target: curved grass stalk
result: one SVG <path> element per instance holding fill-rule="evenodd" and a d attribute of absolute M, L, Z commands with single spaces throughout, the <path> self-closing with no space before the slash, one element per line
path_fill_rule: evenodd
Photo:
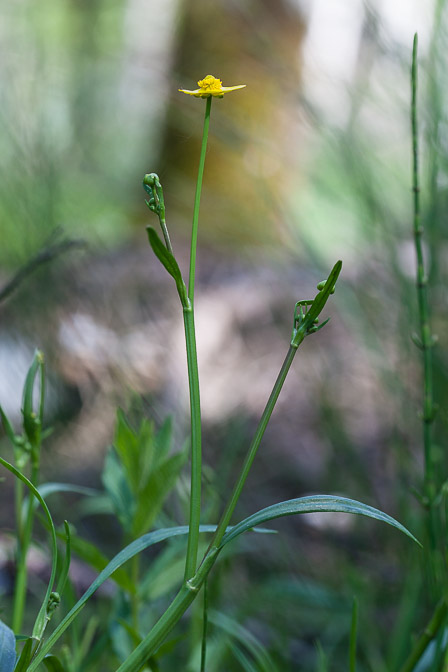
<path fill-rule="evenodd" d="M 423 410 L 421 415 L 422 419 L 424 458 L 424 499 L 428 512 L 428 521 L 427 525 L 430 553 L 430 564 L 433 581 L 437 584 L 441 570 L 441 563 L 437 551 L 439 524 L 436 502 L 437 490 L 434 463 L 432 431 L 436 410 L 433 397 L 433 372 L 432 349 L 436 341 L 431 331 L 429 320 L 429 307 L 427 285 L 428 280 L 425 268 L 422 239 L 424 229 L 421 220 L 419 170 L 418 116 L 417 111 L 417 95 L 418 73 L 417 57 L 418 51 L 418 37 L 417 32 L 414 36 L 412 57 L 411 80 L 412 97 L 411 106 L 412 150 L 413 211 L 413 226 L 414 240 L 417 260 L 416 281 L 417 299 L 418 303 L 419 335 L 414 341 L 422 352 L 423 366 Z"/>

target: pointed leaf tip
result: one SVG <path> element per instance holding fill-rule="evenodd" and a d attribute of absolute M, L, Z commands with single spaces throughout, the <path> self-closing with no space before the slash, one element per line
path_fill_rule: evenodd
<path fill-rule="evenodd" d="M 420 546 L 422 545 L 409 530 L 389 515 L 375 508 L 352 499 L 329 495 L 314 495 L 285 501 L 263 509 L 243 520 L 226 533 L 222 540 L 221 547 L 247 530 L 277 518 L 296 514 L 321 512 L 348 513 L 366 516 L 386 523 L 404 533 Z"/>

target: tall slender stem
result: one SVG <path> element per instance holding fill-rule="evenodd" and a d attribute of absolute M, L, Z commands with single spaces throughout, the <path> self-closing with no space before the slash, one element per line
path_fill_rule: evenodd
<path fill-rule="evenodd" d="M 207 144 L 212 97 L 211 96 L 206 99 L 206 105 L 203 129 L 203 133 L 200 158 L 198 172 L 193 215 L 191 245 L 189 279 L 188 294 L 192 305 L 194 301 L 196 255 L 199 212 L 203 177 Z"/>
<path fill-rule="evenodd" d="M 423 411 L 422 415 L 424 452 L 424 490 L 429 510 L 429 535 L 431 547 L 435 548 L 436 522 L 434 503 L 436 489 L 433 456 L 432 451 L 432 425 L 435 413 L 433 398 L 432 349 L 434 342 L 429 323 L 429 312 L 427 290 L 427 276 L 425 271 L 422 240 L 423 232 L 423 227 L 421 223 L 419 174 L 418 118 L 417 113 L 417 60 L 418 38 L 416 33 L 414 37 L 411 78 L 412 90 L 411 118 L 412 130 L 413 166 L 413 201 L 414 217 L 413 226 L 417 263 L 416 282 L 420 331 L 420 345 L 423 355 Z"/>
<path fill-rule="evenodd" d="M 207 637 L 208 615 L 208 584 L 206 579 L 203 585 L 203 629 L 202 634 L 201 655 L 200 672 L 205 672 L 206 668 Z"/>
<path fill-rule="evenodd" d="M 194 300 L 196 257 L 199 211 L 206 152 L 211 108 L 211 96 L 206 101 L 202 141 L 194 206 L 191 243 L 189 281 L 188 290 L 189 306 L 184 309 L 184 322 L 186 343 L 190 398 L 191 432 L 191 485 L 189 531 L 185 570 L 185 580 L 189 579 L 194 575 L 196 570 L 199 539 L 199 531 L 201 508 L 201 483 L 202 473 L 200 396 L 195 329 L 194 316 Z"/>
<path fill-rule="evenodd" d="M 184 309 L 184 322 L 187 353 L 187 360 L 189 381 L 191 425 L 191 478 L 190 511 L 189 529 L 185 570 L 185 581 L 193 576 L 196 570 L 199 536 L 199 531 L 201 508 L 201 486 L 202 466 L 201 443 L 201 421 L 200 398 L 194 318 L 192 305 L 189 309 Z"/>

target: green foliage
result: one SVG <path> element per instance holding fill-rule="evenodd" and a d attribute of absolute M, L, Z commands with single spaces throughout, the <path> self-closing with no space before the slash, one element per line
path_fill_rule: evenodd
<path fill-rule="evenodd" d="M 132 428 L 120 409 L 117 414 L 117 423 L 113 447 L 107 453 L 103 475 L 103 483 L 112 503 L 114 511 L 123 528 L 131 538 L 139 537 L 151 528 L 160 513 L 165 500 L 172 490 L 185 463 L 187 455 L 184 451 L 170 456 L 171 440 L 171 420 L 166 420 L 159 433 L 155 435 L 153 424 L 144 419 L 138 431 Z"/>

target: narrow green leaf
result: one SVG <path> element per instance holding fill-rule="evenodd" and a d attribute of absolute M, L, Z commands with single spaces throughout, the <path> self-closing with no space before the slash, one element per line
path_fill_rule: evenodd
<path fill-rule="evenodd" d="M 34 638 L 28 637 L 24 645 L 20 656 L 15 668 L 15 672 L 26 672 L 33 654 L 39 642 Z"/>
<path fill-rule="evenodd" d="M 43 388 L 44 382 L 42 374 L 41 377 L 41 385 L 40 396 L 39 413 L 33 412 L 33 395 L 35 380 L 38 372 L 43 370 L 43 356 L 41 352 L 36 349 L 32 363 L 26 377 L 23 392 L 23 405 L 22 409 L 23 417 L 23 424 L 25 432 L 31 444 L 35 446 L 39 443 L 42 425 L 43 396 L 44 392 Z"/>
<path fill-rule="evenodd" d="M 0 419 L 1 417 L 3 427 L 6 434 L 13 445 L 15 445 L 15 434 L 12 426 L 8 418 L 3 410 L 1 406 L 0 407 Z"/>
<path fill-rule="evenodd" d="M 336 282 L 342 269 L 342 261 L 338 261 L 334 266 L 323 288 L 316 296 L 305 318 L 306 324 L 311 327 L 315 319 L 317 319 L 324 307 L 332 291 L 334 290 Z"/>
<path fill-rule="evenodd" d="M 220 548 L 244 532 L 256 526 L 277 518 L 296 514 L 320 512 L 333 512 L 348 513 L 366 516 L 386 523 L 401 531 L 421 546 L 420 542 L 406 528 L 393 518 L 381 511 L 358 501 L 337 496 L 325 495 L 314 495 L 286 501 L 265 508 L 250 516 L 236 525 L 224 535 Z"/>
<path fill-rule="evenodd" d="M 99 626 L 101 622 L 100 616 L 92 615 L 88 620 L 87 624 L 83 628 L 83 634 L 81 642 L 78 644 L 76 652 L 78 661 L 84 661 L 89 655 L 92 650 L 92 645 Z"/>
<path fill-rule="evenodd" d="M 165 460 L 169 453 L 172 445 L 172 417 L 168 416 L 165 420 L 163 424 L 158 431 L 155 437 L 155 446 L 156 444 L 155 455 L 156 463 L 159 463 Z"/>
<path fill-rule="evenodd" d="M 184 307 L 188 307 L 189 304 L 186 287 L 182 277 L 181 271 L 173 254 L 171 254 L 159 238 L 154 228 L 150 226 L 147 226 L 148 238 L 153 251 L 159 260 L 168 272 L 175 280 L 181 302 Z"/>
<path fill-rule="evenodd" d="M 107 493 L 105 493 L 95 497 L 82 499 L 76 506 L 76 514 L 81 518 L 94 515 L 114 515 L 114 508 L 111 500 Z"/>
<path fill-rule="evenodd" d="M 39 501 L 43 509 L 50 529 L 51 541 L 51 548 L 52 566 L 50 578 L 45 596 L 35 622 L 33 630 L 33 637 L 41 638 L 46 626 L 46 611 L 49 601 L 51 591 L 55 580 L 57 568 L 57 544 L 55 527 L 50 513 L 44 499 L 34 485 L 19 471 L 7 461 L 0 457 L 0 463 L 26 485 L 33 494 Z"/>
<path fill-rule="evenodd" d="M 105 488 L 110 497 L 114 507 L 115 512 L 123 528 L 127 530 L 131 528 L 134 518 L 135 513 L 136 501 L 122 464 L 114 448 L 110 447 L 105 459 L 102 475 L 102 481 Z"/>
<path fill-rule="evenodd" d="M 59 659 L 54 655 L 48 655 L 42 660 L 48 672 L 66 672 L 64 667 Z"/>
<path fill-rule="evenodd" d="M 322 610 L 327 614 L 331 613 L 334 619 L 345 618 L 350 611 L 351 605 L 344 595 L 321 584 L 310 579 L 278 575 L 263 583 L 257 592 L 257 599 L 262 604 L 264 600 L 269 603 L 281 605 L 286 609 L 288 604 L 295 604 L 305 613 L 311 609 L 315 612 Z"/>
<path fill-rule="evenodd" d="M 68 483 L 48 482 L 38 486 L 38 491 L 45 500 L 50 495 L 58 493 L 67 492 L 93 497 L 101 495 L 101 491 L 86 487 Z M 37 507 L 38 503 L 37 499 L 33 499 L 33 506 Z M 27 500 L 25 499 L 23 507 L 26 511 L 27 504 Z"/>
<path fill-rule="evenodd" d="M 60 576 L 59 577 L 57 586 L 56 591 L 62 596 L 68 576 L 70 566 L 71 558 L 71 539 L 70 528 L 68 523 L 65 519 L 64 526 L 66 538 L 66 549 L 64 561 Z"/>
<path fill-rule="evenodd" d="M 327 657 L 319 640 L 317 640 L 316 643 L 317 660 L 316 667 L 316 672 L 328 672 L 329 668 L 328 658 Z"/>
<path fill-rule="evenodd" d="M 47 498 L 49 495 L 57 493 L 66 492 L 83 495 L 91 497 L 101 495 L 101 491 L 95 489 L 68 483 L 48 482 L 38 486 L 38 490 L 43 498 Z"/>
<path fill-rule="evenodd" d="M 16 651 L 15 647 L 16 643 L 14 633 L 7 625 L 0 621 L 0 672 L 13 672 L 16 659 Z"/>
<path fill-rule="evenodd" d="M 151 475 L 152 470 L 156 465 L 156 446 L 153 423 L 145 419 L 140 426 L 137 438 L 137 446 L 139 458 L 137 463 L 138 467 L 138 473 L 137 484 L 138 490 L 143 489 Z"/>
<path fill-rule="evenodd" d="M 71 537 L 71 551 L 93 568 L 100 572 L 104 570 L 109 563 L 109 559 L 99 550 L 95 544 L 79 537 L 72 532 Z M 124 569 L 119 569 L 109 577 L 123 590 L 132 594 L 135 592 L 135 586 Z M 64 534 L 58 532 L 58 536 L 65 538 Z"/>
<path fill-rule="evenodd" d="M 231 648 L 233 654 L 241 666 L 244 672 L 259 672 L 258 668 L 240 648 L 236 645 L 232 645 Z"/>
<path fill-rule="evenodd" d="M 126 473 L 126 477 L 133 493 L 137 491 L 140 479 L 140 463 L 139 438 L 137 433 L 131 425 L 122 409 L 117 409 L 117 418 L 113 445 Z"/>
<path fill-rule="evenodd" d="M 126 631 L 132 642 L 133 649 L 139 645 L 142 640 L 141 636 L 133 627 L 122 618 L 117 618 L 117 623 Z"/>
<path fill-rule="evenodd" d="M 256 637 L 239 622 L 220 612 L 213 610 L 209 612 L 209 621 L 220 628 L 243 646 L 251 655 L 257 664 L 255 668 L 261 672 L 274 672 L 278 669 L 266 650 Z"/>

